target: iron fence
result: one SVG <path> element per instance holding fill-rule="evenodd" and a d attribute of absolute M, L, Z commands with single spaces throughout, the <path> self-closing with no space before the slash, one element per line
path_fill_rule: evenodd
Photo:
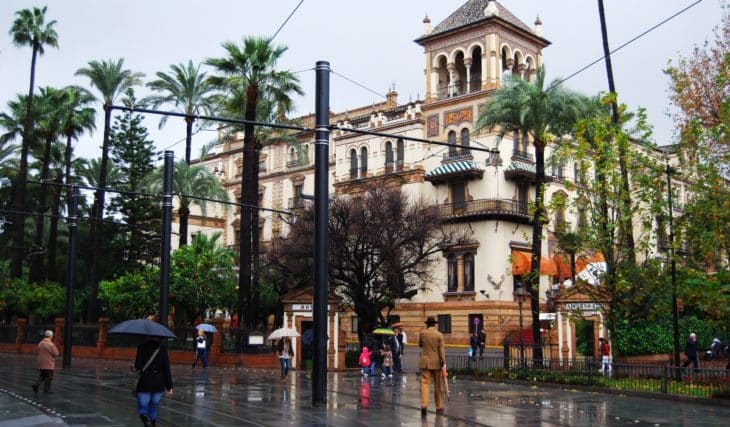
<path fill-rule="evenodd" d="M 72 345 L 87 346 L 95 347 L 97 344 L 99 333 L 99 327 L 95 325 L 73 325 L 72 328 L 71 341 Z"/>
<path fill-rule="evenodd" d="M 17 332 L 17 325 L 3 324 L 0 327 L 0 342 L 5 343 L 15 343 Z"/>
<path fill-rule="evenodd" d="M 271 331 L 253 331 L 234 329 L 221 330 L 222 343 L 221 348 L 221 353 L 230 354 L 261 354 L 270 353 L 275 351 L 275 344 L 265 340 Z"/>
<path fill-rule="evenodd" d="M 530 357 L 514 357 L 507 346 L 502 357 L 495 356 L 473 357 L 462 355 L 446 355 L 447 366 L 451 374 L 462 373 L 495 378 L 504 378 L 605 388 L 619 390 L 658 393 L 701 398 L 730 398 L 730 369 L 694 369 L 652 364 L 609 363 L 608 369 L 599 361 L 587 360 L 564 360 L 552 358 L 534 359 Z"/>

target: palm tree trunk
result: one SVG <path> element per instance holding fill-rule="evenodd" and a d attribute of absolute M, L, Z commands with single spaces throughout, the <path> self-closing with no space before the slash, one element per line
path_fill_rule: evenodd
<path fill-rule="evenodd" d="M 241 218 L 239 260 L 239 322 L 243 317 L 243 301 L 245 300 L 246 307 L 245 314 L 245 322 L 247 329 L 254 326 L 256 316 L 251 298 L 252 290 L 252 261 L 253 247 L 252 242 L 253 238 L 254 212 L 257 218 L 257 211 L 251 208 L 257 203 L 254 172 L 255 146 L 254 124 L 250 123 L 256 119 L 256 105 L 258 93 L 258 86 L 252 85 L 247 88 L 247 101 L 245 113 L 245 118 L 248 122 L 244 125 L 244 139 L 242 173 L 242 203 L 248 206 L 241 208 Z"/>
<path fill-rule="evenodd" d="M 103 107 L 105 114 L 105 119 L 101 161 L 100 166 L 99 187 L 95 194 L 94 209 L 92 224 L 92 258 L 90 274 L 90 283 L 91 287 L 89 297 L 87 311 L 87 321 L 93 323 L 97 321 L 97 301 L 99 282 L 100 281 L 101 247 L 103 228 L 104 204 L 107 175 L 111 110 L 106 102 Z"/>
<path fill-rule="evenodd" d="M 63 173 L 58 169 L 54 183 L 53 194 L 51 211 L 52 215 L 50 222 L 47 265 L 46 272 L 46 279 L 53 281 L 58 281 L 56 257 L 57 255 L 58 228 L 61 199 L 61 185 L 63 182 Z"/>
<path fill-rule="evenodd" d="M 539 314 L 539 294 L 540 272 L 540 262 L 542 254 L 542 239 L 543 223 L 545 219 L 544 204 L 544 184 L 545 180 L 544 161 L 544 156 L 545 144 L 541 141 L 535 140 L 535 163 L 536 167 L 535 192 L 535 208 L 532 221 L 532 243 L 531 266 L 530 276 L 528 281 L 531 298 L 532 329 L 533 335 L 533 356 L 535 365 L 540 367 L 542 359 L 542 347 L 540 331 Z"/>
<path fill-rule="evenodd" d="M 24 119 L 24 124 L 21 154 L 19 169 L 15 185 L 14 204 L 15 215 L 14 222 L 15 227 L 14 232 L 11 266 L 11 276 L 17 278 L 21 277 L 22 273 L 22 267 L 24 256 L 24 243 L 26 200 L 26 183 L 28 171 L 28 158 L 30 142 L 31 117 L 34 87 L 35 77 L 35 68 L 39 46 L 35 43 L 33 46 L 30 76 L 30 82 L 26 108 L 26 115 Z"/>
<path fill-rule="evenodd" d="M 53 141 L 49 136 L 45 142 L 40 179 L 41 181 L 39 193 L 38 213 L 36 221 L 36 228 L 33 253 L 31 257 L 31 269 L 29 273 L 30 282 L 37 283 L 41 281 L 44 275 L 44 258 L 45 251 L 43 243 L 44 241 L 44 234 L 45 216 L 47 208 L 47 198 L 48 186 L 46 182 L 49 176 L 50 170 L 50 161 L 51 149 Z"/>
<path fill-rule="evenodd" d="M 178 209 L 180 221 L 179 230 L 179 247 L 187 246 L 188 241 L 188 223 L 190 210 L 186 207 L 182 207 Z"/>
<path fill-rule="evenodd" d="M 192 129 L 194 118 L 190 116 L 185 116 L 186 126 L 186 139 L 185 158 L 186 164 L 190 166 L 191 160 L 191 155 L 192 133 Z"/>

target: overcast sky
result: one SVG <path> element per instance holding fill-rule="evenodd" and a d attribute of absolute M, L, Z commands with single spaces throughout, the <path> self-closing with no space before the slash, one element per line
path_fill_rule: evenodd
<path fill-rule="evenodd" d="M 229 40 L 239 42 L 246 35 L 272 36 L 301 0 L 238 1 L 208 0 L 51 0 L 45 1 L 1 0 L 0 10 L 0 110 L 7 111 L 7 102 L 19 93 L 27 93 L 31 49 L 14 47 L 8 34 L 16 11 L 27 7 L 48 5 L 47 19 L 55 19 L 60 49 L 49 48 L 38 61 L 36 86 L 89 85 L 86 79 L 74 76 L 75 71 L 94 59 L 124 58 L 126 67 L 146 74 L 148 82 L 159 71 L 168 71 L 171 64 L 223 56 L 222 42 Z M 333 70 L 369 89 L 365 89 L 336 75 L 331 78 L 331 109 L 336 112 L 381 101 L 384 93 L 394 84 L 401 103 L 423 96 L 425 87 L 423 49 L 412 41 L 423 33 L 423 19 L 426 12 L 435 26 L 463 4 L 465 0 L 305 0 L 274 41 L 289 47 L 278 67 L 297 72 L 306 95 L 296 100 L 297 115 L 314 111 L 314 72 L 310 71 L 318 60 L 328 60 Z M 722 11 L 720 0 L 704 0 L 684 13 L 616 53 L 612 57 L 616 85 L 620 101 L 631 108 L 646 107 L 657 144 L 663 145 L 674 141 L 672 123 L 667 117 L 669 105 L 667 94 L 668 80 L 662 71 L 669 61 L 690 53 L 693 46 L 711 38 L 712 29 L 720 22 Z M 501 0 L 501 4 L 531 27 L 538 15 L 543 23 L 543 36 L 553 43 L 542 52 L 549 80 L 569 75 L 603 55 L 596 0 Z M 610 47 L 615 48 L 698 0 L 605 0 Z M 157 128 L 157 118 L 150 118 L 146 124 L 159 149 L 174 149 L 178 159 L 183 155 L 185 128 L 182 120 L 170 119 L 161 132 Z M 566 82 L 569 87 L 589 95 L 607 90 L 605 66 L 602 62 Z M 99 157 L 103 125 L 100 111 L 97 132 L 79 142 L 76 154 L 85 157 Z M 200 145 L 215 138 L 215 133 L 202 131 L 194 137 L 193 156 L 197 155 Z M 139 97 L 149 94 L 143 87 L 137 91 Z"/>

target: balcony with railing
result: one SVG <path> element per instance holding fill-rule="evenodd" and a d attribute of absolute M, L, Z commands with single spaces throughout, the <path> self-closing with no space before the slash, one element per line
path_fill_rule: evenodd
<path fill-rule="evenodd" d="M 304 159 L 295 159 L 287 161 L 287 169 L 297 169 L 310 166 L 311 164 L 312 163 L 308 160 L 310 159 L 302 158 Z"/>
<path fill-rule="evenodd" d="M 466 160 L 472 160 L 473 156 L 471 152 L 468 147 L 466 148 L 461 148 L 456 151 L 451 151 L 443 154 L 442 162 L 452 162 Z"/>
<path fill-rule="evenodd" d="M 532 154 L 526 151 L 517 149 L 513 149 L 512 155 L 512 159 L 525 161 L 534 162 L 534 159 Z"/>
<path fill-rule="evenodd" d="M 526 202 L 509 199 L 479 199 L 470 201 L 452 203 L 437 205 L 436 207 L 439 211 L 440 216 L 445 220 L 454 222 L 479 220 L 500 219 L 523 224 L 528 224 L 531 220 Z"/>
<path fill-rule="evenodd" d="M 404 170 L 404 163 L 401 159 L 400 161 L 390 161 L 385 163 L 385 164 L 384 170 L 387 175 L 389 173 L 400 172 Z"/>
<path fill-rule="evenodd" d="M 303 209 L 308 206 L 312 203 L 312 201 L 300 196 L 301 197 L 295 197 L 289 198 L 288 203 L 288 207 L 290 210 L 299 209 Z"/>

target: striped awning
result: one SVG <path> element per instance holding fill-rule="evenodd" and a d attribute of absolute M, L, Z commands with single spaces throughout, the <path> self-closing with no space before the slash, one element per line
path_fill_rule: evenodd
<path fill-rule="evenodd" d="M 434 183 L 446 180 L 452 177 L 481 177 L 484 170 L 475 162 L 471 160 L 452 162 L 443 164 L 425 174 L 425 180 L 430 181 Z"/>

